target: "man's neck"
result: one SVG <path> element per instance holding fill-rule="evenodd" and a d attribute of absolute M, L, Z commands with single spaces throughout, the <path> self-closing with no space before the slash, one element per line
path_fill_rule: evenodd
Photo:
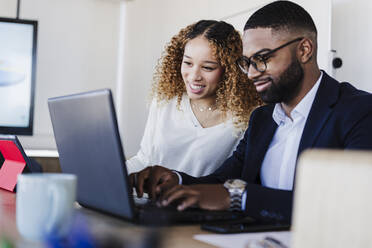
<path fill-rule="evenodd" d="M 312 88 L 316 83 L 319 78 L 321 73 L 319 69 L 316 70 L 313 71 L 315 72 L 310 73 L 306 73 L 306 70 L 304 73 L 303 82 L 301 88 L 296 96 L 293 98 L 288 102 L 281 102 L 281 105 L 286 115 L 291 119 L 291 115 L 290 115 L 292 111 L 297 105 L 306 95 Z"/>

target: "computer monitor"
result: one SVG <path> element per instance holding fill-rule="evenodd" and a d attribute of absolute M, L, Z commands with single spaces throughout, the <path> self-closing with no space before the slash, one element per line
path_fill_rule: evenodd
<path fill-rule="evenodd" d="M 6 18 L 0 18 L 0 107 L 0 134 L 9 134 L 32 135 L 33 127 L 34 99 L 35 83 L 36 61 L 37 37 L 37 21 Z"/>

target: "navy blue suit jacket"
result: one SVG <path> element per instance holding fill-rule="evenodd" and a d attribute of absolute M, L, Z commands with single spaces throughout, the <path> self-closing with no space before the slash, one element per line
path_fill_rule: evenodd
<path fill-rule="evenodd" d="M 293 151 L 299 154 L 305 149 L 314 148 L 357 149 L 372 149 L 372 95 L 368 93 L 358 90 L 348 83 L 340 83 L 323 72 L 323 76 L 303 131 L 298 151 Z M 277 127 L 272 117 L 272 113 L 275 105 L 270 104 L 258 108 L 252 113 L 248 129 L 232 156 L 225 161 L 213 174 L 203 177 L 195 178 L 181 172 L 183 184 L 208 183 L 223 183 L 228 179 L 240 178 L 248 183 L 247 190 L 246 210 L 248 215 L 272 217 L 290 222 L 292 209 L 293 191 L 279 190 L 261 186 L 260 171 L 263 160 Z"/>

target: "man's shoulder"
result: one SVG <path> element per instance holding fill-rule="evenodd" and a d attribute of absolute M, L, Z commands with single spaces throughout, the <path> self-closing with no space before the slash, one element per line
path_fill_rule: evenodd
<path fill-rule="evenodd" d="M 319 88 L 322 97 L 328 96 L 332 98 L 331 99 L 330 102 L 334 101 L 332 99 L 336 100 L 338 102 L 342 102 L 346 100 L 349 100 L 356 101 L 364 99 L 366 100 L 371 99 L 372 95 L 372 94 L 362 90 L 358 89 L 350 83 L 348 82 L 340 82 L 323 71 L 323 76 L 322 80 L 321 85 Z"/>
<path fill-rule="evenodd" d="M 372 97 L 372 94 L 368 92 L 358 89 L 351 84 L 347 82 L 342 82 L 340 83 L 339 84 L 340 92 L 340 96 L 343 97 L 363 97 L 365 98 Z"/>
<path fill-rule="evenodd" d="M 349 83 L 345 82 L 343 82 L 339 84 L 340 91 L 339 92 L 339 100 L 337 104 L 338 106 L 343 108 L 346 109 L 353 109 L 355 108 L 360 109 L 364 109 L 370 111 L 372 106 L 372 94 L 365 91 L 359 90 Z"/>
<path fill-rule="evenodd" d="M 358 89 L 351 84 L 347 82 L 340 82 L 335 79 L 327 74 L 323 70 L 323 77 L 321 85 L 319 88 L 318 96 L 322 99 L 320 104 L 326 104 L 336 109 L 341 110 L 347 111 L 355 108 L 359 108 L 367 110 L 371 108 L 372 102 L 372 94 L 362 90 Z"/>
<path fill-rule="evenodd" d="M 363 119 L 367 116 L 372 115 L 372 94 L 358 89 L 349 83 L 344 82 L 339 84 L 339 96 L 337 101 L 333 108 L 336 119 L 340 120 L 342 123 L 345 121 L 350 124 L 358 122 Z"/>

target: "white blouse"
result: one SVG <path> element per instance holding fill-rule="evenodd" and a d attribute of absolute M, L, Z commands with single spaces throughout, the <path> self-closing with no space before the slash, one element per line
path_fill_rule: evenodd
<path fill-rule="evenodd" d="M 177 107 L 177 97 L 168 102 L 158 104 L 155 99 L 151 104 L 147 122 L 139 150 L 137 155 L 126 161 L 127 165 L 128 173 L 138 172 L 148 166 L 159 165 L 166 167 L 173 170 L 181 171 L 193 176 L 202 176 L 210 174 L 216 169 L 232 154 L 243 134 L 242 132 L 238 133 L 234 130 L 232 120 L 207 128 L 203 128 L 198 121 L 191 108 L 190 101 L 187 95 L 183 95 L 179 110 Z"/>

